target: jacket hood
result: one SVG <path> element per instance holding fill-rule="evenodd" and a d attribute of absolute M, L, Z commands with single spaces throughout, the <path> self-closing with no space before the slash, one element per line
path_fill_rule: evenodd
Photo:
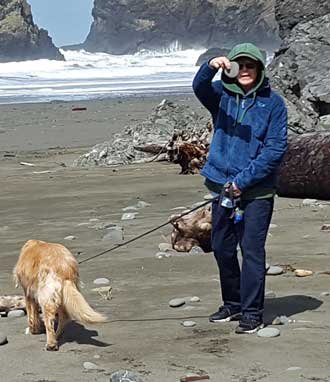
<path fill-rule="evenodd" d="M 260 88 L 264 81 L 266 74 L 266 64 L 264 56 L 258 47 L 251 43 L 242 43 L 234 46 L 227 56 L 230 61 L 233 61 L 240 57 L 247 57 L 253 60 L 258 61 L 261 65 L 261 71 L 258 76 L 256 86 L 248 92 L 248 94 L 252 93 L 256 91 Z M 222 82 L 224 87 L 234 93 L 243 95 L 245 94 L 241 87 L 238 84 L 236 78 L 232 79 L 227 76 L 223 70 L 221 77 Z"/>

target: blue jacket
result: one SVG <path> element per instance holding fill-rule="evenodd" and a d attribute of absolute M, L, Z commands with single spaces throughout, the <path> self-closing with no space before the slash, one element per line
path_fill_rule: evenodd
<path fill-rule="evenodd" d="M 218 71 L 205 63 L 200 68 L 193 81 L 193 89 L 200 102 L 210 111 L 213 121 L 214 130 L 207 161 L 201 172 L 203 176 L 215 183 L 223 186 L 227 181 L 234 182 L 243 193 L 253 187 L 264 189 L 275 189 L 277 170 L 287 148 L 287 110 L 283 99 L 271 89 L 266 77 L 255 93 L 245 95 L 234 93 L 224 87 L 222 81 L 212 81 Z"/>

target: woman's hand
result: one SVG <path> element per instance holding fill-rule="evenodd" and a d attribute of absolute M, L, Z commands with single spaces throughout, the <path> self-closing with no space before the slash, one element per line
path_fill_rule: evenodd
<path fill-rule="evenodd" d="M 211 67 L 215 69 L 225 69 L 230 70 L 231 68 L 231 64 L 228 58 L 226 57 L 216 57 L 212 59 L 211 59 L 208 64 Z"/>

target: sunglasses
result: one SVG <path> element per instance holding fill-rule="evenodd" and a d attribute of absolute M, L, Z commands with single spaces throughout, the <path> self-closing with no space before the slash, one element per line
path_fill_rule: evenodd
<path fill-rule="evenodd" d="M 250 62 L 240 62 L 238 63 L 239 65 L 239 69 L 242 70 L 245 68 L 250 70 L 254 69 L 258 68 L 257 67 L 256 63 Z"/>

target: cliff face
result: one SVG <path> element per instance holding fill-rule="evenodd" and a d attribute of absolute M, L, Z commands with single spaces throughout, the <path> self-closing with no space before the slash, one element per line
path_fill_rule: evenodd
<path fill-rule="evenodd" d="M 216 46 L 229 47 L 238 42 L 245 41 L 255 42 L 263 47 L 276 47 L 279 43 L 277 28 L 274 16 L 274 0 L 242 0 L 169 0 L 165 1 L 153 0 L 94 0 L 93 16 L 94 20 L 89 34 L 83 46 L 90 51 L 102 51 L 115 54 L 133 53 L 141 49 L 153 49 L 166 48 L 177 41 L 184 48 L 207 48 Z"/>
<path fill-rule="evenodd" d="M 0 62 L 13 61 L 20 61 L 24 60 L 46 58 L 51 59 L 64 60 L 64 57 L 54 45 L 46 30 L 40 29 L 34 24 L 30 6 L 25 0 L 0 0 Z"/>
<path fill-rule="evenodd" d="M 287 99 L 290 113 L 290 126 L 292 130 L 300 133 L 325 128 L 330 129 L 330 10 L 330 0 L 302 0 L 298 2 L 291 0 L 277 0 L 275 6 L 275 13 L 283 43 L 272 64 L 270 70 L 273 82 Z"/>

